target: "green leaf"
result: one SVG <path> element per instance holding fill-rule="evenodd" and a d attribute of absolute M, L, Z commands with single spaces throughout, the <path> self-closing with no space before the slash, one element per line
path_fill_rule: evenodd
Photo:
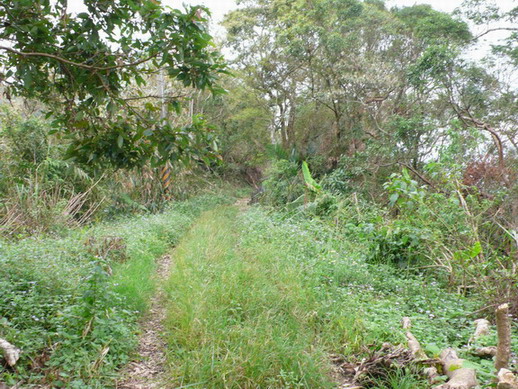
<path fill-rule="evenodd" d="M 135 76 L 135 80 L 138 86 L 141 86 L 146 84 L 145 80 L 139 75 L 138 74 Z"/>
<path fill-rule="evenodd" d="M 481 369 L 481 365 L 477 363 L 468 360 L 464 360 L 462 366 L 462 368 L 467 368 L 474 369 L 478 370 Z"/>
<path fill-rule="evenodd" d="M 309 168 L 309 167 L 306 161 L 302 161 L 302 170 L 306 185 L 309 189 L 315 192 L 319 192 L 322 189 L 320 184 L 315 181 L 311 175 Z"/>
<path fill-rule="evenodd" d="M 480 241 L 477 241 L 471 249 L 471 254 L 470 252 L 471 258 L 473 258 L 479 255 L 482 251 L 482 247 Z"/>
<path fill-rule="evenodd" d="M 448 371 L 452 372 L 453 371 L 457 370 L 463 367 L 464 366 L 459 365 L 455 365 L 453 364 L 449 367 Z"/>
<path fill-rule="evenodd" d="M 399 198 L 399 194 L 397 193 L 393 193 L 389 198 L 389 200 L 390 206 L 394 206 Z"/>
<path fill-rule="evenodd" d="M 79 120 L 81 121 L 76 121 L 74 124 L 75 127 L 81 129 L 87 128 L 89 126 L 89 122 L 86 120 Z"/>
<path fill-rule="evenodd" d="M 426 344 L 425 349 L 428 353 L 435 357 L 439 356 L 441 352 L 441 349 L 437 344 L 433 343 L 428 343 L 430 344 Z"/>

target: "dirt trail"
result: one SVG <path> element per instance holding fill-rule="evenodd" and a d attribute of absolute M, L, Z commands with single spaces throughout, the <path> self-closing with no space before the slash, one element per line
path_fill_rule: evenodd
<path fill-rule="evenodd" d="M 150 302 L 150 308 L 148 312 L 140 322 L 141 333 L 139 337 L 139 344 L 136 354 L 138 359 L 129 363 L 121 373 L 121 378 L 115 386 L 119 389 L 166 389 L 173 388 L 168 382 L 166 365 L 167 361 L 166 352 L 167 346 L 163 338 L 165 331 L 164 321 L 166 317 L 167 306 L 164 285 L 170 276 L 173 259 L 171 253 L 164 256 L 157 261 L 157 270 L 155 275 L 157 290 Z M 334 363 L 333 379 L 336 383 L 336 389 L 361 389 L 343 374 L 338 365 Z M 236 201 L 233 206 L 243 213 L 249 206 L 249 199 L 243 198 Z"/>
<path fill-rule="evenodd" d="M 141 322 L 141 334 L 139 338 L 139 345 L 137 351 L 140 359 L 130 363 L 125 369 L 122 374 L 122 378 L 118 383 L 116 387 L 120 389 L 142 389 L 165 388 L 163 376 L 165 372 L 166 356 L 165 354 L 166 346 L 162 338 L 164 331 L 163 321 L 166 315 L 163 286 L 169 275 L 172 259 L 171 255 L 165 255 L 157 263 L 158 267 L 156 272 L 157 290 L 151 301 L 149 312 L 145 316 Z"/>
<path fill-rule="evenodd" d="M 142 332 L 139 338 L 139 345 L 137 350 L 138 360 L 132 362 L 125 368 L 121 374 L 122 378 L 117 384 L 116 388 L 121 389 L 149 389 L 158 388 L 163 389 L 167 388 L 166 379 L 164 376 L 165 371 L 166 357 L 165 350 L 168 348 L 162 338 L 163 333 L 165 332 L 163 322 L 166 316 L 166 307 L 164 303 L 164 295 L 163 286 L 169 275 L 173 257 L 169 254 L 162 257 L 157 264 L 158 266 L 156 276 L 157 291 L 151 300 L 149 312 L 145 316 L 141 322 L 140 328 Z M 242 211 L 247 209 L 249 198 L 243 198 L 236 201 L 235 205 Z"/>

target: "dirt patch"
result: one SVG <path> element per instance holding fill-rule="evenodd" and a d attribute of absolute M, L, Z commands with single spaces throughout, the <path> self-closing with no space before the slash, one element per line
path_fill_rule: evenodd
<path fill-rule="evenodd" d="M 141 322 L 141 328 L 142 332 L 139 339 L 139 345 L 137 351 L 139 359 L 130 363 L 122 373 L 123 379 L 118 382 L 116 387 L 120 389 L 141 389 L 168 388 L 164 383 L 164 377 L 166 361 L 166 345 L 161 337 L 164 332 L 164 327 L 163 322 L 166 316 L 166 310 L 164 304 L 164 293 L 162 286 L 169 275 L 172 259 L 170 255 L 166 255 L 159 260 L 156 275 L 158 289 L 151 301 L 149 312 L 145 316 Z"/>

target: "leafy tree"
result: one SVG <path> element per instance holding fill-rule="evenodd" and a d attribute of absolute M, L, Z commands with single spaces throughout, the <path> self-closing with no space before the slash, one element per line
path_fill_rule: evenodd
<path fill-rule="evenodd" d="M 227 77 L 221 80 L 221 83 L 230 93 L 206 100 L 200 105 L 204 115 L 210 123 L 215 125 L 218 138 L 218 146 L 224 160 L 229 164 L 235 164 L 242 167 L 255 167 L 263 163 L 267 145 L 271 142 L 271 118 L 267 101 L 263 95 L 240 80 L 241 74 L 235 72 L 235 77 Z"/>
<path fill-rule="evenodd" d="M 344 154 L 354 155 L 372 151 L 378 164 L 388 164 L 387 157 L 409 159 L 414 166 L 420 161 L 424 142 L 435 142 L 428 135 L 435 123 L 424 114 L 431 111 L 429 101 L 432 96 L 412 86 L 408 74 L 413 64 L 438 42 L 449 42 L 447 51 L 456 52 L 455 45 L 464 46 L 470 41 L 471 35 L 466 23 L 426 6 L 417 6 L 389 10 L 381 3 L 376 1 L 296 0 L 248 0 L 241 3 L 243 7 L 229 14 L 225 23 L 229 33 L 229 43 L 238 53 L 236 64 L 248 75 L 249 85 L 265 95 L 271 106 L 271 111 L 283 146 L 287 149 L 297 148 L 302 153 L 323 153 L 336 156 Z M 404 146 L 400 136 L 403 132 L 391 129 L 397 121 L 413 124 L 405 127 Z M 386 147 L 386 152 L 379 153 L 380 147 Z"/>
<path fill-rule="evenodd" d="M 172 109 L 180 110 L 180 97 L 176 95 L 161 96 L 138 89 L 135 95 L 127 95 L 130 85 L 144 86 L 151 75 L 161 72 L 189 87 L 200 89 L 208 88 L 213 93 L 223 92 L 216 84 L 218 74 L 225 72 L 225 66 L 220 55 L 213 47 L 212 39 L 206 29 L 207 8 L 191 7 L 184 12 L 164 7 L 157 0 L 85 0 L 87 11 L 75 15 L 67 10 L 67 0 L 21 0 L 17 1 L 1 0 L 0 5 L 0 78 L 8 98 L 14 95 L 41 100 L 48 108 L 48 116 L 54 118 L 55 131 L 71 139 L 68 155 L 82 162 L 107 164 L 116 167 L 140 166 L 150 160 L 156 164 L 169 160 L 184 160 L 196 155 L 206 157 L 212 153 L 206 147 L 207 128 L 202 120 L 196 119 L 188 126 L 175 128 L 166 120 L 161 120 L 159 104 L 165 104 Z M 144 107 L 137 105 L 139 101 L 145 102 Z"/>
<path fill-rule="evenodd" d="M 465 0 L 460 9 L 456 11 L 479 26 L 484 26 L 484 30 L 473 38 L 479 40 L 489 34 L 493 34 L 494 32 L 507 33 L 504 38 L 497 43 L 492 45 L 495 53 L 501 55 L 505 56 L 516 66 L 518 66 L 518 27 L 515 26 L 518 19 L 518 5 L 504 11 L 496 2 L 489 0 Z"/>
<path fill-rule="evenodd" d="M 241 69 L 246 78 L 248 85 L 267 97 L 271 111 L 275 112 L 273 119 L 275 129 L 282 144 L 285 149 L 292 149 L 294 145 L 294 120 L 296 112 L 296 101 L 299 78 L 300 63 L 296 63 L 285 47 L 286 42 L 281 39 L 279 32 L 289 21 L 281 21 L 282 15 L 286 13 L 291 6 L 287 1 L 252 0 L 240 1 L 245 7 L 236 10 L 227 15 L 224 24 L 228 32 L 228 44 L 237 54 L 236 62 Z"/>
<path fill-rule="evenodd" d="M 448 14 L 434 10 L 430 5 L 421 4 L 409 7 L 397 8 L 393 10 L 396 16 L 405 23 L 405 25 L 413 31 L 418 37 L 427 41 L 453 41 L 462 44 L 467 43 L 473 38 L 467 23 L 454 19 Z"/>

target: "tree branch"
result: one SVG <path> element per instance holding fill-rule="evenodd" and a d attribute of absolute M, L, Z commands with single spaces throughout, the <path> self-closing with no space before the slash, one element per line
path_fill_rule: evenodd
<path fill-rule="evenodd" d="M 433 183 L 418 172 L 418 171 L 408 164 L 402 162 L 398 162 L 400 165 L 410 170 L 411 171 L 422 181 L 438 192 L 443 193 L 445 193 L 443 191 L 436 187 Z"/>
<path fill-rule="evenodd" d="M 508 27 L 500 27 L 496 28 L 493 28 L 489 29 L 473 38 L 472 41 L 475 41 L 484 36 L 492 32 L 499 31 L 518 31 L 518 28 Z"/>
<path fill-rule="evenodd" d="M 130 101 L 146 99 L 150 98 L 155 99 L 159 99 L 172 100 L 184 97 L 187 97 L 187 95 L 183 94 L 184 95 L 166 96 L 151 95 L 141 96 L 137 96 L 125 98 L 121 99 L 125 101 Z"/>
<path fill-rule="evenodd" d="M 0 46 L 0 50 L 11 52 L 11 53 L 25 57 L 44 57 L 53 59 L 63 63 L 82 68 L 94 71 L 106 71 L 118 69 L 120 68 L 131 67 L 141 64 L 150 60 L 156 57 L 159 53 L 154 54 L 149 56 L 145 58 L 131 63 L 114 65 L 113 66 L 103 67 L 95 66 L 69 60 L 53 54 L 48 53 L 34 52 L 23 52 L 4 46 Z"/>

